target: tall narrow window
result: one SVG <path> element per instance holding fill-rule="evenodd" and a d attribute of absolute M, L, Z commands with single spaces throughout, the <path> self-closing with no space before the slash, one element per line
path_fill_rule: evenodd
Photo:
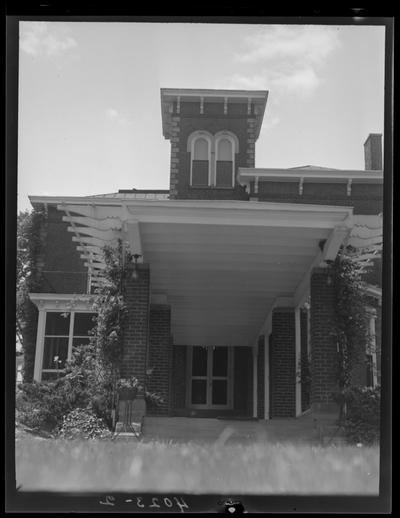
<path fill-rule="evenodd" d="M 234 153 L 233 144 L 230 139 L 226 138 L 220 138 L 217 143 L 216 168 L 216 187 L 225 187 L 230 188 L 234 186 Z"/>
<path fill-rule="evenodd" d="M 209 186 L 209 144 L 208 140 L 202 137 L 198 137 L 193 143 L 192 161 L 191 168 L 191 186 Z"/>
<path fill-rule="evenodd" d="M 43 373 L 57 372 L 59 369 L 63 369 L 68 356 L 68 352 L 70 329 L 71 313 L 52 312 L 48 312 L 46 316 L 46 324 L 44 342 L 44 350 L 42 368 Z"/>

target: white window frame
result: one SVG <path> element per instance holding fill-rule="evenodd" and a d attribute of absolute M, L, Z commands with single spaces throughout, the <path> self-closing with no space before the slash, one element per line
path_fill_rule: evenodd
<path fill-rule="evenodd" d="M 36 294 L 30 293 L 29 296 L 33 303 L 38 307 L 39 311 L 34 368 L 34 380 L 40 382 L 42 379 L 42 372 L 46 373 L 57 372 L 57 369 L 43 369 L 43 361 L 45 336 L 51 336 L 45 334 L 46 322 L 47 313 L 53 312 L 60 313 L 70 313 L 70 317 L 68 341 L 68 349 L 67 360 L 70 360 L 72 356 L 72 344 L 74 338 L 82 338 L 82 335 L 73 335 L 75 317 L 75 313 L 97 313 L 93 308 L 96 296 L 90 295 L 81 295 L 77 296 L 72 294 Z M 62 337 L 67 335 L 58 335 Z"/>
<path fill-rule="evenodd" d="M 230 132 L 226 131 L 218 132 L 215 136 L 215 150 L 214 159 L 213 176 L 212 181 L 214 186 L 216 186 L 216 179 L 219 143 L 222 140 L 227 140 L 231 143 L 232 161 L 232 189 L 235 185 L 235 156 L 239 150 L 238 140 L 236 136 Z"/>
<path fill-rule="evenodd" d="M 189 135 L 187 143 L 187 150 L 190 154 L 190 186 L 195 188 L 199 186 L 193 185 L 192 178 L 194 148 L 196 140 L 203 137 L 208 143 L 208 159 L 209 163 L 208 168 L 208 187 L 216 187 L 216 163 L 218 159 L 217 154 L 218 146 L 218 142 L 223 139 L 227 139 L 231 142 L 232 150 L 232 189 L 235 185 L 235 156 L 239 151 L 239 141 L 236 135 L 229 131 L 224 130 L 218 132 L 214 135 L 204 130 L 198 130 Z"/>
<path fill-rule="evenodd" d="M 228 409 L 233 409 L 233 388 L 234 384 L 233 380 L 234 372 L 234 348 L 230 346 L 226 346 L 228 355 L 227 360 L 227 376 L 216 376 L 212 375 L 212 354 L 213 346 L 205 346 L 207 350 L 207 372 L 205 376 L 192 376 L 193 347 L 198 347 L 196 346 L 188 346 L 186 374 L 186 408 L 209 410 Z M 213 379 L 217 380 L 219 379 L 227 381 L 227 402 L 225 405 L 211 404 L 212 384 Z M 191 402 L 192 394 L 192 379 L 205 379 L 207 384 L 206 389 L 206 404 L 194 404 Z"/>
<path fill-rule="evenodd" d="M 190 145 L 190 187 L 198 187 L 193 185 L 192 179 L 193 171 L 193 165 L 195 144 L 197 140 L 202 139 L 206 140 L 208 144 L 208 186 L 212 185 L 211 184 L 211 166 L 212 162 L 211 157 L 213 140 L 211 135 L 207 132 L 199 131 L 201 132 L 196 132 L 190 136 L 188 141 L 188 145 Z"/>

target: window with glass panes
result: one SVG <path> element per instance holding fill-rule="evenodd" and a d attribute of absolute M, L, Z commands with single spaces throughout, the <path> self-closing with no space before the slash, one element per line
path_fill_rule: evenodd
<path fill-rule="evenodd" d="M 216 187 L 232 187 L 234 183 L 233 174 L 234 154 L 233 143 L 227 138 L 220 138 L 217 143 L 216 166 Z"/>
<path fill-rule="evenodd" d="M 95 319 L 96 313 L 90 312 L 77 312 L 79 311 L 65 312 L 47 311 L 46 316 L 42 368 L 42 379 L 49 379 L 55 377 L 60 370 L 64 369 L 66 360 L 70 360 L 72 353 L 72 348 L 89 343 L 90 337 L 89 332 L 95 325 Z"/>

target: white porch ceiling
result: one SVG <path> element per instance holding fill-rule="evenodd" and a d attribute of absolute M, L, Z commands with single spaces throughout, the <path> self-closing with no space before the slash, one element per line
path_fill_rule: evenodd
<path fill-rule="evenodd" d="M 105 243 L 116 243 L 118 238 L 129 240 L 132 252 L 142 254 L 143 261 L 150 264 L 151 291 L 153 295 L 165 295 L 171 307 L 173 342 L 178 345 L 253 345 L 276 299 L 280 297 L 294 297 L 317 259 L 321 257 L 320 241 L 325 240 L 329 245 L 329 253 L 338 248 L 353 226 L 352 209 L 347 207 L 331 207 L 310 205 L 231 201 L 153 201 L 143 200 L 126 203 L 115 199 L 58 198 L 53 200 L 65 214 L 64 219 L 70 223 L 69 230 L 74 233 L 74 240 L 96 282 L 100 282 L 103 267 L 101 248 Z"/>

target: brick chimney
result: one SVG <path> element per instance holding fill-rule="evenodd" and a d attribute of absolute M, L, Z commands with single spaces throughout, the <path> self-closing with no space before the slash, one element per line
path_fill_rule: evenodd
<path fill-rule="evenodd" d="M 364 144 L 365 170 L 382 170 L 382 134 L 369 134 L 369 135 Z"/>

